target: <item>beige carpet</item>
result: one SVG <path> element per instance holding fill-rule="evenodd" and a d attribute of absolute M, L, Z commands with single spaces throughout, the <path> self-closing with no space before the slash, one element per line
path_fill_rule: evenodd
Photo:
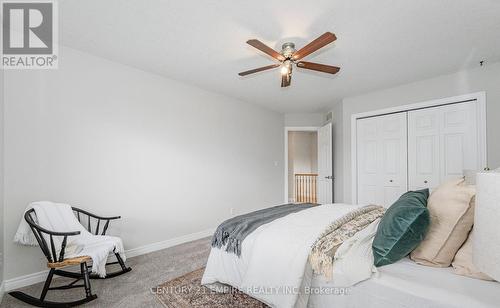
<path fill-rule="evenodd" d="M 108 279 L 91 279 L 92 291 L 99 297 L 95 300 L 80 307 L 83 308 L 160 308 L 164 307 L 151 292 L 151 287 L 158 285 L 203 267 L 206 263 L 211 247 L 211 237 L 198 240 L 132 258 L 127 258 L 127 265 L 132 266 L 132 271 L 120 276 Z M 67 290 L 56 290 L 48 292 L 47 299 L 55 301 L 66 301 L 75 300 L 84 296 L 84 291 L 80 288 Z M 32 308 L 22 302 L 5 293 L 0 308 Z M 43 286 L 43 282 L 31 286 L 25 287 L 20 290 L 34 296 L 39 296 Z M 71 279 L 57 278 L 56 283 L 71 282 Z M 29 253 L 39 253 L 39 247 L 33 247 Z"/>
<path fill-rule="evenodd" d="M 152 290 L 158 299 L 165 307 L 170 308 L 222 308 L 228 307 L 263 308 L 268 306 L 249 296 L 233 288 L 228 287 L 228 293 L 217 293 L 201 285 L 201 279 L 203 275 L 204 267 L 164 283 L 160 285 Z"/>

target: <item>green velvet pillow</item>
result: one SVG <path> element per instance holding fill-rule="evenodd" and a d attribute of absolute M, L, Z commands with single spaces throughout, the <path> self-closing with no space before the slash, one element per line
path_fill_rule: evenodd
<path fill-rule="evenodd" d="M 375 266 L 381 266 L 393 263 L 403 258 L 416 248 L 420 242 L 424 239 L 430 223 L 430 216 L 427 207 L 427 200 L 429 196 L 429 189 L 415 191 L 410 191 L 404 194 L 388 209 L 382 218 L 377 230 L 372 246 Z"/>

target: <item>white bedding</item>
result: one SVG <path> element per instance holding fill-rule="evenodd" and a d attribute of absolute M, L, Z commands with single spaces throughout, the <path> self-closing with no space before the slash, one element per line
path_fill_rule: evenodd
<path fill-rule="evenodd" d="M 201 284 L 214 288 L 213 284 L 219 282 L 231 285 L 273 307 L 307 307 L 308 294 L 300 291 L 305 287 L 309 287 L 312 275 L 308 260 L 312 245 L 330 223 L 361 206 L 342 204 L 328 204 L 288 215 L 272 222 L 261 226 L 245 238 L 242 245 L 242 252 L 239 258 L 233 254 L 227 253 L 222 249 L 212 248 Z M 363 271 L 355 278 L 362 277 L 367 278 L 371 275 L 373 260 L 367 259 L 368 266 L 360 267 Z M 372 231 L 373 235 L 377 226 L 371 226 Z M 355 247 L 360 245 L 351 245 Z"/>
<path fill-rule="evenodd" d="M 405 259 L 395 264 L 381 267 L 375 277 L 359 283 L 353 287 L 343 289 L 338 287 L 353 277 L 348 275 L 333 277 L 333 281 L 327 281 L 323 276 L 313 275 L 310 265 L 306 260 L 312 244 L 316 238 L 331 221 L 357 207 L 339 204 L 318 207 L 289 215 L 262 226 L 246 237 L 243 243 L 241 257 L 226 252 L 222 249 L 212 248 L 201 284 L 217 290 L 221 283 L 233 286 L 274 307 L 368 307 L 372 308 L 403 307 L 427 307 L 431 308 L 466 307 L 500 307 L 500 283 L 490 282 L 455 275 L 451 268 L 434 268 L 418 265 L 412 261 Z M 277 294 L 276 289 L 281 286 L 290 286 L 298 283 L 302 287 L 311 286 L 312 294 Z M 359 277 L 368 278 L 367 266 Z M 365 242 L 361 248 L 359 255 L 368 248 Z M 334 264 L 334 273 L 339 268 Z M 361 265 L 364 259 L 358 258 Z M 331 295 L 346 293 L 348 295 Z M 251 287 L 261 287 L 255 290 Z M 366 236 L 363 241 L 368 242 Z"/>
<path fill-rule="evenodd" d="M 329 307 L 341 308 L 348 307 L 366 307 L 375 308 L 400 307 L 423 308 L 463 308 L 500 307 L 500 283 L 480 280 L 454 274 L 452 268 L 436 268 L 419 265 L 408 259 L 404 259 L 396 263 L 381 267 L 377 276 L 346 289 L 348 295 L 310 295 L 308 307 L 322 308 Z M 313 288 L 330 289 L 331 283 L 327 282 L 320 276 L 314 276 L 311 283 Z"/>

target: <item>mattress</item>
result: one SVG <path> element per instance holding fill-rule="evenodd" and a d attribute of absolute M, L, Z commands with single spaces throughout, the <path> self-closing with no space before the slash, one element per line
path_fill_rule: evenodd
<path fill-rule="evenodd" d="M 500 307 L 500 283 L 480 280 L 454 274 L 452 268 L 435 268 L 419 265 L 408 259 L 404 259 L 396 263 L 381 267 L 375 276 L 352 287 L 344 289 L 334 288 L 320 276 L 313 276 L 308 307 L 368 307 L 372 308 L 405 307 L 425 308 L 464 307 Z"/>

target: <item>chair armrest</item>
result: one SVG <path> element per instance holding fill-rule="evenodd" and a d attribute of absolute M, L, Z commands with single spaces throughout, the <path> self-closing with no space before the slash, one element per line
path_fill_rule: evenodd
<path fill-rule="evenodd" d="M 46 229 L 37 224 L 33 219 L 32 214 L 34 214 L 34 209 L 31 209 L 23 215 L 26 221 L 30 227 L 42 251 L 46 257 L 49 263 L 60 262 L 64 259 L 65 250 L 68 236 L 73 236 L 78 235 L 82 232 L 78 231 L 59 232 Z M 63 237 L 59 251 L 56 249 L 56 245 L 54 241 L 54 236 L 58 236 Z M 47 243 L 46 234 L 48 238 L 49 243 Z"/>
<path fill-rule="evenodd" d="M 60 232 L 53 231 L 46 229 L 35 223 L 31 217 L 29 212 L 26 212 L 24 216 L 25 219 L 30 226 L 30 227 L 38 229 L 40 231 L 49 235 L 56 236 L 73 236 L 78 235 L 82 232 L 78 231 Z"/>
<path fill-rule="evenodd" d="M 97 235 L 105 235 L 107 230 L 109 226 L 110 221 L 118 219 L 122 218 L 120 217 L 122 216 L 103 217 L 75 207 L 72 207 L 73 211 L 75 211 L 77 215 L 78 221 L 83 224 L 82 219 L 80 216 L 80 214 L 87 216 L 86 228 L 89 232 L 94 234 Z M 91 219 L 92 218 L 98 221 L 97 222 L 97 223 L 94 230 L 92 230 Z M 105 222 L 101 232 L 100 230 L 101 222 L 101 221 Z"/>
<path fill-rule="evenodd" d="M 39 226 L 38 227 L 38 228 L 40 231 L 49 235 L 56 236 L 73 236 L 78 235 L 82 232 L 78 231 L 64 232 L 56 232 L 45 229 Z"/>
<path fill-rule="evenodd" d="M 112 220 L 119 219 L 122 217 L 120 216 L 115 216 L 107 217 L 99 216 L 95 214 L 89 212 L 75 207 L 72 207 L 73 210 L 89 216 L 97 219 L 104 220 Z"/>

